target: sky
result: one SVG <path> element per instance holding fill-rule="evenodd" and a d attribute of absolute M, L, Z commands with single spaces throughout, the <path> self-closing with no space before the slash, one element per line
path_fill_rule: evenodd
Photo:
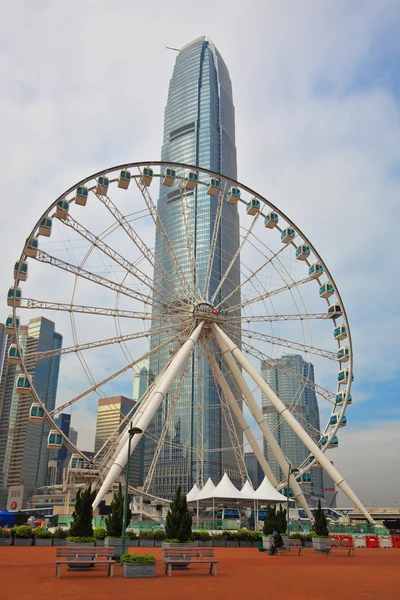
<path fill-rule="evenodd" d="M 399 383 L 400 343 L 398 237 L 400 202 L 400 6 L 397 0 L 361 1 L 302 0 L 229 2 L 204 0 L 201 4 L 191 1 L 154 2 L 151 6 L 134 1 L 72 0 L 67 3 L 21 0 L 4 8 L 0 30 L 0 113 L 1 201 L 0 228 L 3 251 L 0 282 L 3 299 L 12 281 L 12 267 L 38 218 L 59 194 L 85 176 L 100 169 L 130 161 L 159 160 L 162 140 L 163 114 L 176 53 L 164 46 L 179 48 L 200 35 L 210 35 L 223 56 L 232 79 L 236 117 L 236 142 L 238 153 L 238 179 L 278 205 L 308 236 L 332 271 L 346 307 L 353 337 L 355 382 L 348 428 L 340 432 L 340 445 L 329 456 L 365 504 L 392 505 L 400 500 Z M 5 300 L 0 318 L 5 319 L 8 313 Z"/>

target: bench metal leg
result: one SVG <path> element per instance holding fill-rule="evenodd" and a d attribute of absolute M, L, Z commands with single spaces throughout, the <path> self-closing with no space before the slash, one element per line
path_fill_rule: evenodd
<path fill-rule="evenodd" d="M 60 570 L 61 566 L 62 565 L 58 564 L 56 566 L 56 577 L 59 578 L 60 578 Z"/>
<path fill-rule="evenodd" d="M 172 564 L 168 564 L 167 568 L 168 570 L 167 574 L 168 574 L 169 577 L 171 577 L 172 573 Z"/>
<path fill-rule="evenodd" d="M 213 564 L 214 568 L 214 576 L 217 576 L 217 563 L 215 563 Z"/>

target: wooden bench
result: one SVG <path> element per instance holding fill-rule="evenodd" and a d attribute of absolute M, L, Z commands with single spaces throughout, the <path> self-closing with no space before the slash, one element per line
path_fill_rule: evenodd
<path fill-rule="evenodd" d="M 165 574 L 171 577 L 172 571 L 172 564 L 182 564 L 186 565 L 189 563 L 205 563 L 210 564 L 209 574 L 217 575 L 217 565 L 218 561 L 214 558 L 214 549 L 209 547 L 192 547 L 184 548 L 168 548 L 163 550 L 163 562 L 165 565 Z"/>
<path fill-rule="evenodd" d="M 348 540 L 338 540 L 332 539 L 328 545 L 326 555 L 331 554 L 333 550 L 337 550 L 342 549 L 348 550 L 347 556 L 348 555 L 349 557 L 352 553 L 353 557 L 355 554 L 355 548 L 350 545 L 350 541 Z"/>
<path fill-rule="evenodd" d="M 302 543 L 300 539 L 291 539 L 285 538 L 284 540 L 284 544 L 282 547 L 278 547 L 276 551 L 278 555 L 284 554 L 286 552 L 291 552 L 292 549 L 297 551 L 297 555 L 303 555 L 304 553 L 304 548 Z"/>
<path fill-rule="evenodd" d="M 108 576 L 113 578 L 115 560 L 113 560 L 114 552 L 114 548 L 102 547 L 83 547 L 77 546 L 75 547 L 58 547 L 56 550 L 56 577 L 59 578 L 62 565 L 72 565 L 77 566 L 85 564 L 102 565 L 108 567 Z"/>

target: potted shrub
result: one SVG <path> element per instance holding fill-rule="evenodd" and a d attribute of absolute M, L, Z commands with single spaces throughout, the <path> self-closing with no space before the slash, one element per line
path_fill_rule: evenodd
<path fill-rule="evenodd" d="M 225 540 L 225 545 L 228 547 L 239 547 L 239 537 L 237 536 L 237 532 L 225 531 L 222 534 L 222 540 Z"/>
<path fill-rule="evenodd" d="M 212 541 L 211 536 L 208 531 L 204 530 L 198 530 L 197 532 L 193 532 L 192 537 L 191 535 L 192 543 L 193 545 L 202 546 L 210 546 L 212 545 Z"/>
<path fill-rule="evenodd" d="M 72 516 L 72 522 L 67 541 L 67 545 L 77 545 L 81 546 L 94 547 L 93 527 L 92 525 L 93 513 L 92 504 L 97 493 L 91 490 L 91 485 L 85 491 L 77 490 L 75 506 Z M 93 566 L 89 563 L 85 564 L 83 563 L 78 566 L 72 563 L 68 563 L 68 570 L 86 570 Z M 92 558 L 92 554 L 88 553 L 88 558 Z"/>
<path fill-rule="evenodd" d="M 36 527 L 33 531 L 35 543 L 35 546 L 52 546 L 53 544 L 53 534 L 49 531 L 44 528 L 39 526 L 40 527 Z"/>
<path fill-rule="evenodd" d="M 142 547 L 154 547 L 155 545 L 154 535 L 153 530 L 141 530 L 139 533 L 139 545 Z"/>
<path fill-rule="evenodd" d="M 315 536 L 312 539 L 313 547 L 316 552 L 321 553 L 327 553 L 331 542 L 331 538 L 329 538 L 329 531 L 327 525 L 327 520 L 324 512 L 321 507 L 321 503 L 319 499 L 317 509 L 315 510 L 314 517 L 315 522 L 314 523 Z"/>
<path fill-rule="evenodd" d="M 132 530 L 127 530 L 126 533 L 127 546 L 135 547 L 139 546 L 139 539 L 136 533 Z"/>
<path fill-rule="evenodd" d="M 311 548 L 313 547 L 313 543 L 312 541 L 316 534 L 315 535 L 315 531 L 311 531 L 304 535 L 304 547 Z"/>
<path fill-rule="evenodd" d="M 28 546 L 32 546 L 32 530 L 30 526 L 26 525 L 20 525 L 13 528 L 11 533 L 14 538 L 14 545 Z"/>
<path fill-rule="evenodd" d="M 98 526 L 94 528 L 93 532 L 93 536 L 95 539 L 96 547 L 105 545 L 104 542 L 106 534 L 106 528 L 104 527 Z"/>
<path fill-rule="evenodd" d="M 226 545 L 226 541 L 223 536 L 224 536 L 224 533 L 220 532 L 222 533 L 213 533 L 211 534 L 212 540 L 212 546 L 215 547 L 225 547 Z"/>
<path fill-rule="evenodd" d="M 10 530 L 6 528 L 0 528 L 0 546 L 9 546 L 11 542 L 11 537 Z"/>
<path fill-rule="evenodd" d="M 53 535 L 53 545 L 56 546 L 63 546 L 67 545 L 67 539 L 66 539 L 69 535 L 69 531 L 68 529 L 64 529 L 60 527 L 58 527 L 54 530 Z"/>
<path fill-rule="evenodd" d="M 154 545 L 157 547 L 161 547 L 162 543 L 165 539 L 166 538 L 166 534 L 164 530 L 163 529 L 159 529 L 154 531 Z"/>
<path fill-rule="evenodd" d="M 119 560 L 121 556 L 121 550 L 122 542 L 121 540 L 123 524 L 124 496 L 121 485 L 119 483 L 118 491 L 114 493 L 112 502 L 111 503 L 111 514 L 106 519 L 106 535 L 104 543 L 106 547 L 114 547 L 114 560 Z M 127 519 L 127 523 L 129 523 L 131 518 L 131 514 L 128 506 Z"/>
<path fill-rule="evenodd" d="M 121 560 L 123 567 L 123 576 L 131 578 L 134 577 L 155 577 L 156 573 L 156 560 L 155 556 L 148 554 L 133 554 L 127 553 L 122 555 Z"/>
<path fill-rule="evenodd" d="M 235 538 L 239 541 L 239 546 L 242 547 L 253 547 L 252 536 L 252 532 L 248 531 L 247 529 L 241 528 L 237 530 Z"/>

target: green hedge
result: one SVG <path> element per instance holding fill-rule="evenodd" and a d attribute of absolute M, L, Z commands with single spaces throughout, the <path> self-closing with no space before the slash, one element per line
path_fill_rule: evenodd
<path fill-rule="evenodd" d="M 42 527 L 38 526 L 33 531 L 34 537 L 38 539 L 48 539 L 53 538 L 53 534 L 49 531 Z"/>
<path fill-rule="evenodd" d="M 156 560 L 155 556 L 148 554 L 133 554 L 127 553 L 122 555 L 121 562 L 127 564 L 155 564 Z"/>
<path fill-rule="evenodd" d="M 96 540 L 95 539 L 94 537 L 74 536 L 69 536 L 66 538 L 68 542 L 73 543 L 92 543 Z"/>
<path fill-rule="evenodd" d="M 106 528 L 100 526 L 96 526 L 93 531 L 93 535 L 96 540 L 104 540 L 106 536 Z"/>
<path fill-rule="evenodd" d="M 22 526 L 17 526 L 12 528 L 11 533 L 11 535 L 16 537 L 19 538 L 31 538 L 32 536 L 32 528 L 27 525 L 20 525 Z"/>

